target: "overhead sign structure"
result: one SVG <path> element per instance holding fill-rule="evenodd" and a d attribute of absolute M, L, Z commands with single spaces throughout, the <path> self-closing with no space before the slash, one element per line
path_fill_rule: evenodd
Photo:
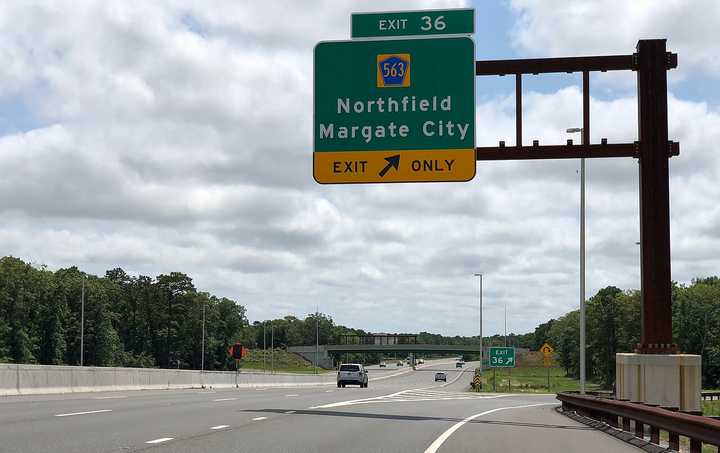
<path fill-rule="evenodd" d="M 391 12 L 352 13 L 352 21 L 351 34 L 352 38 L 387 37 L 419 35 L 474 34 L 474 9 L 452 9 L 450 10 L 438 10 Z"/>
<path fill-rule="evenodd" d="M 474 41 L 468 37 L 320 42 L 314 49 L 314 136 L 313 171 L 316 182 L 327 184 L 398 182 L 467 181 L 474 177 L 476 165 L 475 142 L 475 95 Z"/>
<path fill-rule="evenodd" d="M 500 368 L 509 367 L 514 367 L 516 362 L 515 361 L 515 351 L 513 347 L 489 347 L 489 363 L 490 367 Z"/>

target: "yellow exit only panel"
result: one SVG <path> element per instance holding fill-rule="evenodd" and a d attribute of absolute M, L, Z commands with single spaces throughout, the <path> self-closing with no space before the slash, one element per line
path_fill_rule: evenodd
<path fill-rule="evenodd" d="M 313 152 L 314 179 L 320 184 L 378 183 L 399 182 L 461 182 L 473 179 L 476 171 L 476 154 L 474 149 L 451 149 L 437 150 L 365 151 Z"/>

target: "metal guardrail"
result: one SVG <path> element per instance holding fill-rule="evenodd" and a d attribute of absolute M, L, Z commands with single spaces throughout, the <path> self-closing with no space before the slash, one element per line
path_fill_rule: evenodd
<path fill-rule="evenodd" d="M 563 411 L 574 411 L 579 414 L 606 423 L 611 426 L 627 432 L 634 432 L 635 436 L 641 439 L 645 439 L 645 426 L 649 427 L 651 443 L 659 445 L 660 439 L 660 431 L 667 431 L 669 440 L 669 448 L 678 451 L 680 444 L 680 435 L 689 439 L 691 453 L 701 453 L 703 444 L 717 447 L 720 452 L 720 421 L 699 415 L 680 412 L 664 408 L 589 395 L 567 393 L 558 393 L 557 399 L 561 401 Z"/>
<path fill-rule="evenodd" d="M 710 401 L 719 400 L 720 402 L 720 391 L 709 391 L 705 392 L 701 392 L 701 396 L 703 400 Z"/>

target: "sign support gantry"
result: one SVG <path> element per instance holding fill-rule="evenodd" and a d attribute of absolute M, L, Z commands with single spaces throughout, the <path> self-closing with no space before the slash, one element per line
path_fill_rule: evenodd
<path fill-rule="evenodd" d="M 639 353 L 663 354 L 674 353 L 678 350 L 672 341 L 669 205 L 669 181 L 668 162 L 670 157 L 679 155 L 679 143 L 668 140 L 667 97 L 667 70 L 677 67 L 677 54 L 666 51 L 666 39 L 639 40 L 636 53 L 627 55 L 476 61 L 476 76 L 500 75 L 514 75 L 516 83 L 516 146 L 507 146 L 502 140 L 497 147 L 476 147 L 477 161 L 490 160 L 560 159 L 630 157 L 639 159 L 640 175 L 641 299 L 641 340 L 636 349 Z M 559 73 L 581 72 L 583 81 L 583 144 L 575 144 L 569 139 L 565 145 L 540 145 L 538 140 L 533 140 L 532 146 L 524 146 L 522 132 L 522 78 L 524 74 Z M 590 141 L 589 89 L 590 72 L 630 70 L 637 72 L 638 88 L 638 142 L 609 144 L 605 138 L 593 145 Z"/>

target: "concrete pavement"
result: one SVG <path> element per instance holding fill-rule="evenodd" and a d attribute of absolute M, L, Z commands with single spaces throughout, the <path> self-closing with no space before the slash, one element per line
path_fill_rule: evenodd
<path fill-rule="evenodd" d="M 110 452 L 133 451 L 174 452 L 447 452 L 464 451 L 511 452 L 522 451 L 535 452 L 582 451 L 586 453 L 616 451 L 640 451 L 604 434 L 590 429 L 556 413 L 557 402 L 552 395 L 513 395 L 477 394 L 465 392 L 472 375 L 472 363 L 461 371 L 450 363 L 434 364 L 418 371 L 371 382 L 369 388 L 304 387 L 276 389 L 169 390 L 16 397 L 0 398 L 0 452 Z M 434 383 L 434 372 L 447 369 L 448 384 Z"/>

